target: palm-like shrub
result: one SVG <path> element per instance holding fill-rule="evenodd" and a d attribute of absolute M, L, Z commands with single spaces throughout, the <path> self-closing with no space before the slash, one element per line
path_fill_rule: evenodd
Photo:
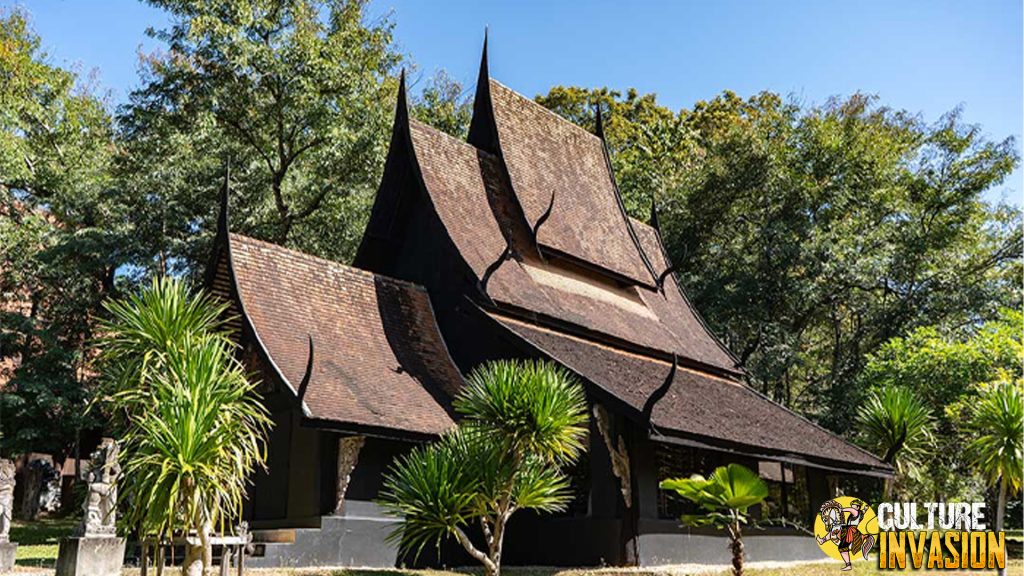
<path fill-rule="evenodd" d="M 270 422 L 241 364 L 234 356 L 234 347 L 219 320 L 225 310 L 201 293 L 193 296 L 179 280 L 156 279 L 150 287 L 122 302 L 107 303 L 111 318 L 104 326 L 100 357 L 110 387 L 104 400 L 122 429 L 124 462 L 123 490 L 130 503 L 124 520 L 144 536 L 164 537 L 180 532 L 190 537 L 184 566 L 187 574 L 199 574 L 210 565 L 209 537 L 212 530 L 222 531 L 226 522 L 239 517 L 247 483 L 253 469 L 264 462 L 266 433 Z"/>
<path fill-rule="evenodd" d="M 705 510 L 706 514 L 681 516 L 681 521 L 688 526 L 712 526 L 727 529 L 730 549 L 733 555 L 732 563 L 734 576 L 743 576 L 744 550 L 742 539 L 742 525 L 748 523 L 747 512 L 749 507 L 761 503 L 769 494 L 768 487 L 756 473 L 741 465 L 735 463 L 716 468 L 708 478 L 696 474 L 689 478 L 667 479 L 659 483 L 662 489 L 673 490 L 680 496 L 696 504 Z"/>
<path fill-rule="evenodd" d="M 999 382 L 986 387 L 975 407 L 968 428 L 974 438 L 968 445 L 968 456 L 989 484 L 999 486 L 995 531 L 1003 531 L 1007 495 L 1016 493 L 1021 489 L 1024 464 L 1024 396 L 1021 391 L 1021 381 L 1012 382 Z"/>
<path fill-rule="evenodd" d="M 912 475 L 932 445 L 935 421 L 927 405 L 912 390 L 903 387 L 889 386 L 871 392 L 864 406 L 858 414 L 856 419 L 861 439 L 864 445 L 873 450 L 885 462 L 894 466 L 898 475 Z M 893 483 L 891 479 L 885 479 L 883 499 L 888 500 L 891 496 Z"/>
<path fill-rule="evenodd" d="M 395 463 L 385 478 L 380 502 L 389 513 L 402 519 L 390 538 L 406 553 L 419 553 L 429 542 L 439 546 L 444 538 L 451 535 L 482 565 L 488 575 L 500 575 L 502 546 L 508 520 L 517 510 L 532 509 L 547 512 L 563 510 L 571 498 L 568 479 L 561 467 L 574 463 L 583 451 L 587 427 L 586 404 L 582 388 L 564 371 L 542 362 L 501 362 L 487 364 L 474 371 L 453 404 L 463 418 L 458 427 L 432 444 L 415 449 Z M 481 527 L 486 546 L 477 548 L 466 530 L 476 522 Z"/>

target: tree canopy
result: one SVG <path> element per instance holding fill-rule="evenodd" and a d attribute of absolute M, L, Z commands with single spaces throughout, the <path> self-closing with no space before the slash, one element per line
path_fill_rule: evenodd
<path fill-rule="evenodd" d="M 1001 183 L 1020 161 L 1012 138 L 992 143 L 956 109 L 931 124 L 908 112 L 882 106 L 875 97 L 858 94 L 809 107 L 767 91 L 745 99 L 729 92 L 675 113 L 657 104 L 654 95 L 557 86 L 537 101 L 586 128 L 594 125 L 593 103 L 605 107 L 604 131 L 627 210 L 644 220 L 655 202 L 664 240 L 687 293 L 715 331 L 724 338 L 752 376 L 752 384 L 779 401 L 813 415 L 835 431 L 850 429 L 853 411 L 845 408 L 863 400 L 864 388 L 855 384 L 868 355 L 890 339 L 924 325 L 960 330 L 994 317 L 1000 307 L 1019 305 L 1022 240 L 1020 208 L 986 203 L 983 194 Z"/>
<path fill-rule="evenodd" d="M 265 2 L 213 2 L 152 0 L 151 4 L 165 9 L 173 17 L 171 27 L 150 34 L 167 45 L 163 51 L 144 56 L 143 84 L 121 110 L 120 119 L 129 151 L 125 158 L 124 175 L 140 204 L 138 209 L 149 214 L 160 262 L 194 268 L 204 257 L 214 225 L 219 177 L 229 159 L 232 164 L 234 228 L 260 238 L 338 260 L 350 259 L 361 234 L 383 162 L 401 54 L 392 46 L 392 21 L 365 22 L 364 1 L 324 0 L 296 0 Z"/>
<path fill-rule="evenodd" d="M 0 296 L 0 407 L 0 454 L 33 450 L 65 454 L 74 441 L 75 432 L 83 423 L 82 408 L 87 396 L 85 388 L 95 317 L 101 299 L 114 288 L 116 268 L 135 246 L 125 219 L 127 209 L 114 185 L 111 168 L 116 151 L 115 130 L 105 102 L 98 96 L 89 81 L 50 63 L 23 11 L 0 12 Z"/>

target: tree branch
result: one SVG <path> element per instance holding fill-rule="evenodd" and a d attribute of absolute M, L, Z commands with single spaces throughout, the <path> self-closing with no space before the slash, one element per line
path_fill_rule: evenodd
<path fill-rule="evenodd" d="M 489 573 L 493 573 L 497 570 L 496 566 L 486 554 L 475 548 L 469 538 L 461 528 L 455 527 L 455 534 L 456 538 L 470 556 L 483 564 L 487 569 Z"/>

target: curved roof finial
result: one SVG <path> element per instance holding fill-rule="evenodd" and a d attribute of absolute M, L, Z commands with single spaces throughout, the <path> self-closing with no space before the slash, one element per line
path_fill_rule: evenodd
<path fill-rule="evenodd" d="M 486 82 L 489 78 L 488 51 L 489 31 L 489 27 L 485 25 L 485 30 L 479 75 L 478 81 L 482 80 Z"/>
<path fill-rule="evenodd" d="M 225 168 L 222 187 L 220 193 L 220 212 L 218 218 L 218 234 L 227 234 L 229 230 L 229 193 L 230 181 L 231 161 L 229 156 L 225 163 Z"/>
<path fill-rule="evenodd" d="M 312 374 L 314 361 L 314 342 L 311 334 L 307 334 L 308 340 L 308 353 L 307 362 L 304 374 L 296 392 L 299 402 L 304 404 L 304 400 Z"/>
<path fill-rule="evenodd" d="M 671 366 L 666 378 L 660 386 L 652 392 L 645 402 L 642 411 L 644 417 L 649 423 L 655 404 L 665 396 L 671 387 L 674 381 L 678 366 L 678 355 L 673 352 Z"/>
<path fill-rule="evenodd" d="M 660 224 L 658 218 L 656 202 L 655 196 L 652 192 L 651 197 L 651 205 L 650 212 L 649 225 L 655 229 L 656 231 L 660 232 Z"/>
<path fill-rule="evenodd" d="M 407 99 L 406 72 L 404 66 L 400 72 L 398 92 L 396 108 L 396 114 L 400 111 L 404 112 L 407 111 L 408 104 Z"/>

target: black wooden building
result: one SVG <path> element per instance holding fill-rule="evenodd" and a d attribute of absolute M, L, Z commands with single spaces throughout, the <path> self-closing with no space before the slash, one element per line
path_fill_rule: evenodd
<path fill-rule="evenodd" d="M 565 366 L 585 384 L 592 411 L 589 453 L 571 472 L 577 499 L 566 513 L 550 516 L 516 515 L 510 524 L 504 559 L 509 564 L 595 565 L 600 563 L 645 565 L 723 561 L 728 555 L 720 534 L 682 528 L 676 519 L 684 507 L 658 490 L 660 479 L 709 471 L 722 463 L 739 462 L 761 472 L 773 491 L 760 514 L 806 522 L 840 479 L 887 476 L 893 471 L 880 460 L 750 389 L 734 356 L 710 332 L 676 281 L 655 221 L 643 223 L 626 215 L 612 171 L 598 116 L 597 134 L 589 133 L 489 77 L 485 47 L 467 143 L 409 118 L 403 80 L 382 182 L 354 266 L 345 266 L 230 233 L 225 208 L 209 278 L 212 290 L 232 302 L 246 362 L 263 377 L 263 394 L 276 424 L 270 439 L 268 471 L 257 474 L 246 516 L 258 536 L 258 565 L 395 565 L 405 562 L 384 539 L 392 525 L 373 502 L 392 458 L 454 426 L 450 401 L 468 371 L 484 361 L 502 358 L 544 358 Z M 820 555 L 810 537 L 781 528 L 754 532 L 746 541 L 750 560 L 785 560 Z M 421 562 L 452 565 L 468 561 L 455 546 Z"/>

